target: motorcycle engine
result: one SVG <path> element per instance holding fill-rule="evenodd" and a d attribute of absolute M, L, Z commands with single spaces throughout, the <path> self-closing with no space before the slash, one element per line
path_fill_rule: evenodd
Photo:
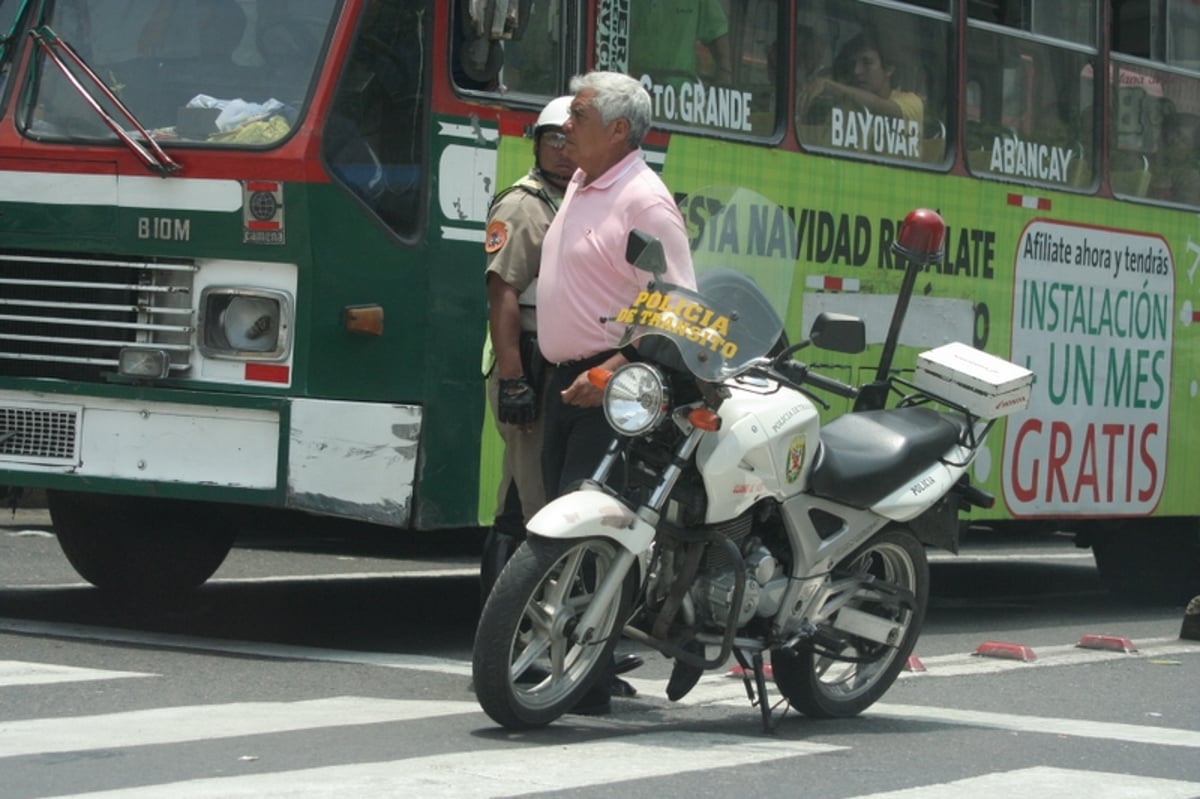
<path fill-rule="evenodd" d="M 750 536 L 752 517 L 747 514 L 730 522 L 718 526 L 718 532 L 733 542 L 741 553 L 745 571 L 745 588 L 737 613 L 736 628 L 741 628 L 755 617 L 772 617 L 778 611 L 787 582 L 787 577 L 781 564 L 760 539 Z M 714 546 L 709 548 L 696 579 L 688 594 L 696 615 L 697 622 L 724 630 L 732 613 L 736 589 L 736 569 L 739 565 L 725 549 Z"/>

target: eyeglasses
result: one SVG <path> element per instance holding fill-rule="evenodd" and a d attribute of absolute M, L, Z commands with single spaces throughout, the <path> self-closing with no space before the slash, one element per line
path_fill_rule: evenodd
<path fill-rule="evenodd" d="M 563 149 L 566 142 L 566 135 L 561 132 L 546 132 L 541 135 L 541 140 L 549 144 L 550 147 L 557 150 Z"/>

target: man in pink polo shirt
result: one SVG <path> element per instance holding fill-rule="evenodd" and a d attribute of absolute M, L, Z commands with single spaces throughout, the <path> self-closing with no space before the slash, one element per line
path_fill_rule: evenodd
<path fill-rule="evenodd" d="M 545 394 L 542 466 L 547 501 L 563 494 L 572 483 L 590 477 L 614 436 L 600 406 L 603 393 L 588 381 L 586 372 L 596 365 L 614 370 L 627 359 L 613 348 L 601 319 L 630 304 L 652 277 L 624 260 L 629 231 L 637 228 L 661 239 L 669 268 L 659 281 L 695 288 L 687 231 L 674 199 L 659 177 L 644 162 L 640 146 L 651 122 L 651 98 L 636 79 L 616 72 L 593 72 L 570 81 L 574 97 L 563 130 L 566 137 L 565 152 L 578 166 L 543 243 L 537 294 L 538 346 L 550 366 Z M 616 675 L 642 664 L 635 654 L 614 660 L 607 675 L 573 708 L 575 713 L 602 714 L 611 711 L 610 693 L 633 693 Z"/>
<path fill-rule="evenodd" d="M 625 362 L 624 356 L 613 350 L 601 319 L 621 306 L 630 304 L 651 277 L 624 260 L 629 231 L 638 228 L 662 240 L 669 270 L 659 280 L 677 285 L 695 287 L 690 250 L 685 224 L 670 191 L 644 161 L 640 145 L 651 123 L 651 99 L 637 80 L 617 72 L 595 72 L 573 78 L 570 88 L 575 94 L 564 129 L 567 154 L 573 156 L 578 166 L 543 244 L 537 295 L 537 321 L 541 353 L 552 366 L 547 392 L 542 463 L 547 500 L 560 495 L 573 482 L 590 477 L 613 435 L 600 407 L 602 392 L 591 385 L 585 372 L 594 365 L 613 369 Z"/>

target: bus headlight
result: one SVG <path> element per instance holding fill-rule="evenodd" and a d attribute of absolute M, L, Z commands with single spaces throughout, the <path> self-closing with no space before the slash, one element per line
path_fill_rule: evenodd
<path fill-rule="evenodd" d="M 603 404 L 605 415 L 610 425 L 620 434 L 626 436 L 638 436 L 655 429 L 669 415 L 669 391 L 663 375 L 655 367 L 642 363 L 632 363 L 624 366 L 614 372 L 605 389 Z"/>
<path fill-rule="evenodd" d="M 199 336 L 201 352 L 207 357 L 261 360 L 281 360 L 287 357 L 291 330 L 292 306 L 290 298 L 286 293 L 272 290 L 222 287 L 209 287 L 202 292 Z"/>

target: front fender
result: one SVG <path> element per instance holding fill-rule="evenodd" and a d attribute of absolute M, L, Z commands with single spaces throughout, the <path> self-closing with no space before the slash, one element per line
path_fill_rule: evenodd
<path fill-rule="evenodd" d="M 529 532 L 543 537 L 557 539 L 573 539 L 600 536 L 610 539 L 633 553 L 640 554 L 649 547 L 654 538 L 655 528 L 637 516 L 634 511 L 616 498 L 602 491 L 581 489 L 562 496 L 550 502 L 534 515 L 526 525 Z"/>

